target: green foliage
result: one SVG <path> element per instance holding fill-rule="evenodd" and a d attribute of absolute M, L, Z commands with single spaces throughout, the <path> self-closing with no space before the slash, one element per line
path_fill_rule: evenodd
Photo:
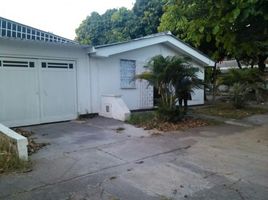
<path fill-rule="evenodd" d="M 184 114 L 180 108 L 178 107 L 180 106 L 173 105 L 172 107 L 168 105 L 164 104 L 161 104 L 161 101 L 156 112 L 157 116 L 157 118 L 161 120 L 162 121 L 171 122 L 175 122 L 183 120 Z"/>
<path fill-rule="evenodd" d="M 264 96 L 267 91 L 266 86 L 265 88 L 266 83 L 265 79 L 262 73 L 257 69 L 245 68 L 247 69 L 230 69 L 228 73 L 223 77 L 223 83 L 227 85 L 235 87 L 235 93 L 231 93 L 232 95 L 237 94 L 238 94 L 240 89 L 244 89 L 246 93 L 247 91 L 247 99 L 249 99 L 249 97 L 253 97 L 259 104 L 263 100 Z"/>
<path fill-rule="evenodd" d="M 205 67 L 205 71 L 204 82 L 205 87 L 211 91 L 213 87 L 214 80 L 215 78 L 215 87 L 218 88 L 222 83 L 221 74 L 221 70 L 218 68 L 217 67 L 215 73 L 214 70 L 212 67 Z"/>
<path fill-rule="evenodd" d="M 170 56 L 164 57 L 160 55 L 154 57 L 149 61 L 148 66 L 148 71 L 136 76 L 136 78 L 140 79 L 144 79 L 148 81 L 148 83 L 156 88 L 160 96 L 158 113 L 160 117 L 164 120 L 171 121 L 177 121 L 181 119 L 183 115 L 180 108 L 177 106 L 180 99 L 189 100 L 186 96 L 190 93 L 193 93 L 193 89 L 202 87 L 202 81 L 197 76 L 198 68 L 194 68 L 188 61 L 187 59 L 176 56 Z M 187 109 L 187 102 L 184 106 L 184 111 L 188 110 Z"/>
<path fill-rule="evenodd" d="M 151 0 L 147 1 L 143 0 L 136 0 L 135 5 L 134 3 L 133 11 L 136 17 L 137 22 L 136 24 L 135 33 L 135 37 L 140 37 L 155 33 L 157 33 L 157 29 L 160 23 L 160 19 L 163 13 L 163 9 L 164 1 L 166 0 Z"/>
<path fill-rule="evenodd" d="M 154 112 L 143 112 L 141 113 L 133 113 L 131 114 L 129 120 L 128 118 L 127 122 L 134 125 L 139 125 L 141 126 L 146 124 L 150 121 L 151 121 L 156 118 L 156 113 Z"/>
<path fill-rule="evenodd" d="M 226 56 L 228 56 L 242 60 L 249 60 L 254 63 L 263 62 L 263 59 L 267 57 L 267 49 L 268 43 L 267 39 L 268 25 L 268 1 L 264 0 L 232 0 L 228 1 L 218 0 L 169 0 L 167 5 L 165 7 L 165 11 L 161 19 L 161 23 L 159 29 L 161 31 L 170 30 L 179 37 L 188 42 L 203 50 L 208 54 L 213 56 L 215 60 L 219 60 Z"/>
<path fill-rule="evenodd" d="M 235 83 L 232 87 L 231 91 L 230 92 L 231 99 L 233 103 L 233 106 L 238 109 L 245 107 L 246 103 L 247 96 L 249 93 L 249 89 L 246 84 Z"/>
<path fill-rule="evenodd" d="M 132 33 L 133 19 L 134 15 L 133 15 L 132 11 L 128 10 L 125 8 L 121 8 L 119 9 L 111 9 L 106 11 L 103 15 L 99 15 L 98 13 L 94 12 L 84 20 L 76 30 L 76 36 L 77 34 L 76 40 L 83 44 L 88 44 L 97 45 L 104 44 L 121 41 L 130 40 Z"/>
<path fill-rule="evenodd" d="M 228 72 L 223 78 L 224 85 L 225 84 L 230 86 L 233 85 L 234 83 L 247 84 L 253 84 L 258 82 L 264 84 L 265 84 L 265 80 L 262 73 L 257 69 L 256 68 L 250 69 L 252 68 L 246 68 L 244 69 L 232 69 L 228 70 Z"/>
<path fill-rule="evenodd" d="M 235 109 L 235 108 L 232 104 L 224 102 L 225 103 L 218 103 L 214 105 L 211 106 L 201 107 L 193 109 L 193 112 L 199 114 L 216 116 L 225 118 L 240 119 L 253 115 L 257 114 L 261 114 L 268 113 L 268 109 L 267 108 L 257 107 L 253 107 L 247 106 L 243 108 L 237 109 Z"/>
<path fill-rule="evenodd" d="M 101 15 L 95 12 L 94 12 L 84 20 L 76 30 L 76 40 L 83 44 L 100 45 L 109 43 L 125 41 L 157 32 L 157 28 L 160 22 L 160 18 L 162 14 L 163 0 L 151 0 L 149 1 L 137 0 L 132 11 L 125 8 L 113 9 L 108 10 L 103 14 Z"/>

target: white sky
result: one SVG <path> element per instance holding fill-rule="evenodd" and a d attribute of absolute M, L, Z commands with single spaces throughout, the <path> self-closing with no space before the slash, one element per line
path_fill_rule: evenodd
<path fill-rule="evenodd" d="M 41 0 L 1 0 L 1 9 L 0 16 L 23 24 L 27 25 L 65 37 L 71 39 L 75 39 L 75 30 L 79 25 L 91 12 L 96 11 L 102 15 L 107 9 L 114 8 L 126 7 L 130 9 L 133 7 L 135 0 Z"/>

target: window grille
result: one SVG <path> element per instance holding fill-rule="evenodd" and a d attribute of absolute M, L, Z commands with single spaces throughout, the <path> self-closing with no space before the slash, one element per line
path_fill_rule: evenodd
<path fill-rule="evenodd" d="M 135 82 L 136 66 L 136 62 L 133 60 L 120 60 L 120 80 L 121 88 L 129 89 L 134 88 L 136 88 Z"/>
<path fill-rule="evenodd" d="M 4 67 L 16 67 L 29 68 L 27 67 L 34 68 L 35 66 L 35 62 L 30 61 L 14 60 L 0 60 L 0 68 L 1 66 Z"/>

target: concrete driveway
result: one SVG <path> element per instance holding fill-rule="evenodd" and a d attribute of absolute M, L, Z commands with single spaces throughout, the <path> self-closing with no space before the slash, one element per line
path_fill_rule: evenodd
<path fill-rule="evenodd" d="M 84 121 L 77 121 L 34 126 L 26 128 L 35 132 L 34 137 L 41 142 L 48 142 L 51 144 L 30 157 L 34 164 L 34 168 L 32 172 L 21 174 L 12 174 L 0 176 L 0 199 L 11 200 L 41 200 L 45 199 L 58 200 L 101 200 L 167 200 L 171 199 L 238 200 L 268 200 L 268 115 L 245 119 L 244 123 L 253 127 L 233 125 L 226 125 L 197 128 L 186 131 L 159 135 L 151 135 L 145 131 L 115 120 L 98 117 Z M 124 127 L 123 131 L 116 131 L 120 127 Z"/>

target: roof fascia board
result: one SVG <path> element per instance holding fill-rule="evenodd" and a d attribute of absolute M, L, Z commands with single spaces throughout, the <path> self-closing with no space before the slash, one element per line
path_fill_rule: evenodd
<path fill-rule="evenodd" d="M 164 36 L 157 36 L 159 37 L 150 38 L 146 38 L 143 40 L 132 41 L 116 45 L 99 48 L 95 49 L 95 51 L 93 52 L 88 52 L 91 53 L 95 53 L 92 55 L 100 57 L 107 57 L 125 52 L 141 48 L 157 44 L 167 42 L 167 38 Z"/>
<path fill-rule="evenodd" d="M 107 57 L 125 52 L 145 47 L 157 44 L 164 43 L 168 43 L 168 44 L 173 46 L 179 50 L 181 52 L 195 59 L 203 64 L 210 66 L 213 66 L 215 62 L 192 47 L 177 39 L 174 36 L 167 34 L 164 35 L 156 36 L 155 37 L 145 38 L 142 40 L 135 40 L 128 42 L 123 43 L 95 49 L 93 51 L 89 52 L 93 57 Z"/>
<path fill-rule="evenodd" d="M 193 57 L 205 64 L 209 66 L 214 66 L 215 62 L 211 59 L 201 53 L 200 52 L 196 50 L 192 47 L 182 42 L 171 36 L 172 37 L 168 37 L 168 40 L 169 44 L 170 44 L 184 52 L 187 55 L 191 57 Z"/>

